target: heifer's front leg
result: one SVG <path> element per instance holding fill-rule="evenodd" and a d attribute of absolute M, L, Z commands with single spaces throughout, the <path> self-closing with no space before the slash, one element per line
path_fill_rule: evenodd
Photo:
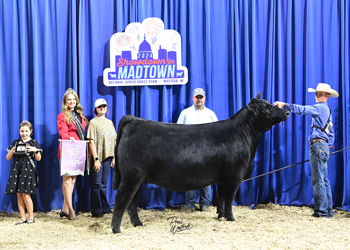
<path fill-rule="evenodd" d="M 217 209 L 218 217 L 218 219 L 225 218 L 225 199 L 223 198 L 222 197 L 219 201 Z"/>
<path fill-rule="evenodd" d="M 137 208 L 138 197 L 140 190 L 141 186 L 131 201 L 127 209 L 130 219 L 132 225 L 136 226 L 135 227 L 139 226 L 143 226 L 143 225 L 139 218 Z"/>
<path fill-rule="evenodd" d="M 129 183 L 126 185 L 123 183 L 121 183 L 115 198 L 113 214 L 111 226 L 112 226 L 113 233 L 121 233 L 120 228 L 123 215 L 126 209 L 135 195 L 137 191 L 141 184 L 141 182 L 138 182 L 134 184 Z"/>
<path fill-rule="evenodd" d="M 217 207 L 218 219 L 225 218 L 225 199 L 223 189 L 224 191 L 224 186 L 221 184 L 217 184 L 218 192 L 218 202 Z"/>
<path fill-rule="evenodd" d="M 237 191 L 240 185 L 241 181 L 241 179 L 239 180 L 231 180 L 231 183 L 226 185 L 228 186 L 227 187 L 225 191 L 226 195 L 225 193 L 225 214 L 228 221 L 235 221 L 232 210 L 232 204 L 235 197 Z"/>

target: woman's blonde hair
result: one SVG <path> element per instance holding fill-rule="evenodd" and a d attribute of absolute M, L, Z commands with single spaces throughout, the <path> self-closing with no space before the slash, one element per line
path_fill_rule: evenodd
<path fill-rule="evenodd" d="M 87 125 L 88 121 L 85 116 L 83 112 L 83 108 L 81 107 L 79 98 L 75 91 L 71 88 L 70 88 L 68 89 L 67 89 L 62 99 L 62 112 L 65 116 L 65 117 L 67 124 L 70 124 L 71 120 L 70 113 L 71 112 L 68 105 L 66 101 L 68 96 L 71 94 L 75 97 L 76 101 L 76 105 L 75 108 L 76 112 L 80 114 L 83 118 L 85 121 Z"/>

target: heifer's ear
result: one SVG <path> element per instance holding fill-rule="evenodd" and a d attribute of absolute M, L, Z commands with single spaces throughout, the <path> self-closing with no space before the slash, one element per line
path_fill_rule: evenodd
<path fill-rule="evenodd" d="M 259 110 L 255 107 L 257 106 L 252 103 L 249 103 L 247 106 L 248 110 L 254 114 L 254 115 L 258 115 L 259 114 Z"/>

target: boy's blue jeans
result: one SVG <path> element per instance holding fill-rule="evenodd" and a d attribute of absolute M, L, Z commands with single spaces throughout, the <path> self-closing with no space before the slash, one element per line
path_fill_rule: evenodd
<path fill-rule="evenodd" d="M 333 207 L 331 186 L 328 177 L 328 170 L 327 161 L 329 157 L 329 147 L 326 142 L 320 141 L 321 142 L 316 142 L 311 145 L 309 151 L 310 162 L 312 173 L 312 184 L 314 192 L 314 214 L 318 215 L 321 217 L 333 217 L 334 213 L 332 207 Z"/>

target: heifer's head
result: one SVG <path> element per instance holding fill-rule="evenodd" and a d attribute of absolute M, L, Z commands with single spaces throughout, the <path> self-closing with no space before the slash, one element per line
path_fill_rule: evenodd
<path fill-rule="evenodd" d="M 251 101 L 247 106 L 248 109 L 256 119 L 256 124 L 255 128 L 259 130 L 261 132 L 265 132 L 269 130 L 272 126 L 288 119 L 289 115 L 289 111 L 281 109 L 272 105 L 267 101 L 263 99 L 261 99 L 261 94 L 259 91 L 259 94 L 254 98 Z"/>

